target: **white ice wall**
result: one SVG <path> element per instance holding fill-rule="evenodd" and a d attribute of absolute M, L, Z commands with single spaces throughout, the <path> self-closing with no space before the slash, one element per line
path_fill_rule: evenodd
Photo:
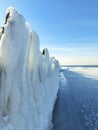
<path fill-rule="evenodd" d="M 30 26 L 25 20 L 23 16 L 17 12 L 17 10 L 11 7 L 7 9 L 6 13 L 5 24 L 1 27 L 0 32 L 0 130 L 51 130 L 52 126 L 52 114 L 53 108 L 57 95 L 59 87 L 59 66 L 58 61 L 54 58 L 50 58 L 49 55 L 48 49 L 44 49 L 44 53 L 40 53 L 39 40 L 38 35 L 33 31 L 31 30 Z"/>

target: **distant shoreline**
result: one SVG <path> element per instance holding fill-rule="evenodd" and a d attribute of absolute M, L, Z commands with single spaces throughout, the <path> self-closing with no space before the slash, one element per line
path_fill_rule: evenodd
<path fill-rule="evenodd" d="M 98 67 L 98 65 L 59 65 L 62 67 Z"/>

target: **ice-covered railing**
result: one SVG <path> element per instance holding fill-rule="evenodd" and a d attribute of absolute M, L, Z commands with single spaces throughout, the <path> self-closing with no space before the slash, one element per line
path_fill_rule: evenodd
<path fill-rule="evenodd" d="M 47 49 L 44 49 L 42 53 L 41 53 L 39 45 L 39 40 L 38 36 L 35 32 L 31 30 L 30 26 L 25 20 L 23 16 L 17 12 L 15 8 L 9 7 L 6 12 L 6 16 L 4 25 L 0 28 L 0 130 L 51 130 L 52 126 L 52 113 L 54 104 L 56 99 L 59 86 L 59 65 L 58 61 L 54 58 L 49 58 L 49 53 Z"/>

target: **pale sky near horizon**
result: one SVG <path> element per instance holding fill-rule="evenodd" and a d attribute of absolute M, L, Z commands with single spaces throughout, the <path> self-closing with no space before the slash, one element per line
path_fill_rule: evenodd
<path fill-rule="evenodd" d="M 48 48 L 50 53 L 50 55 L 55 57 L 59 60 L 61 64 L 83 64 L 97 64 L 98 66 L 98 0 L 28 0 L 30 1 L 24 0 L 26 1 L 20 0 L 15 1 L 13 0 L 1 0 L 0 5 L 0 26 L 3 23 L 5 15 L 5 11 L 7 7 L 12 6 L 16 8 L 21 13 L 30 24 L 33 30 L 35 30 L 38 34 L 40 38 L 40 43 L 41 49 L 44 48 Z"/>

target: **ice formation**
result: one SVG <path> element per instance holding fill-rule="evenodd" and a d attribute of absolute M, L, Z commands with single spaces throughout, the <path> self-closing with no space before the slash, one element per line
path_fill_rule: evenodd
<path fill-rule="evenodd" d="M 42 53 L 41 53 L 39 44 L 39 40 L 38 36 L 36 32 L 32 31 L 30 25 L 26 22 L 24 18 L 15 8 L 11 7 L 9 8 L 8 8 L 6 12 L 6 16 L 4 25 L 0 28 L 0 130 L 51 130 L 52 126 L 52 114 L 53 108 L 57 95 L 57 94 L 59 87 L 59 66 L 58 61 L 54 58 L 50 58 L 49 55 L 48 49 L 44 49 Z"/>

